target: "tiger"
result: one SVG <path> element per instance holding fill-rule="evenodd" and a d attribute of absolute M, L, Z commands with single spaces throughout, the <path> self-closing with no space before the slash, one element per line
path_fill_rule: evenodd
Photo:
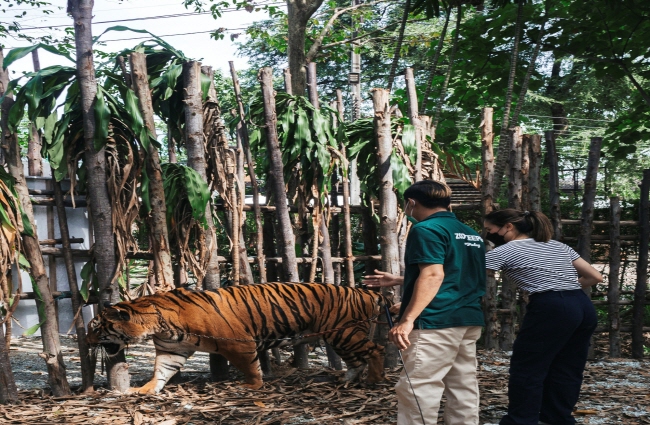
<path fill-rule="evenodd" d="M 151 394 L 159 393 L 172 376 L 177 373 L 189 357 L 198 351 L 221 354 L 245 376 L 243 386 L 256 390 L 263 386 L 262 373 L 258 354 L 261 350 L 324 339 L 345 362 L 347 369 L 344 379 L 348 381 L 355 380 L 367 366 L 367 383 L 377 383 L 384 379 L 384 347 L 370 340 L 369 335 L 372 321 L 381 314 L 383 305 L 390 307 L 393 302 L 380 293 L 365 289 L 317 283 L 267 283 L 230 287 L 207 291 L 179 288 L 107 306 L 88 323 L 87 344 L 96 349 L 101 346 L 110 357 L 129 345 L 151 336 L 155 347 L 154 376 L 141 388 L 129 388 L 128 393 Z"/>

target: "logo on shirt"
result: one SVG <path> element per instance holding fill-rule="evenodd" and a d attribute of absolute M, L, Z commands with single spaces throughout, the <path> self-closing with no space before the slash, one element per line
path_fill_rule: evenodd
<path fill-rule="evenodd" d="M 455 233 L 455 236 L 456 240 L 464 240 L 468 241 L 464 243 L 465 246 L 472 247 L 481 248 L 481 245 L 478 243 L 471 243 L 474 242 L 483 242 L 483 239 L 478 235 L 470 235 L 462 233 Z"/>

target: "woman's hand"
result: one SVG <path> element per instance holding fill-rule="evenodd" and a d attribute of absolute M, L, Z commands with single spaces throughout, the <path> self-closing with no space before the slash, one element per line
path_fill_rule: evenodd
<path fill-rule="evenodd" d="M 404 281 L 403 277 L 391 274 L 386 272 L 380 271 L 375 269 L 373 275 L 367 275 L 363 277 L 362 284 L 371 287 L 390 287 L 400 285 L 402 285 Z"/>

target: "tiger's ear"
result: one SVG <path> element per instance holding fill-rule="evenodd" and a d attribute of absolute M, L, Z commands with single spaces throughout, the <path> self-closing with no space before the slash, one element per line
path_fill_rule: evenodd
<path fill-rule="evenodd" d="M 126 311 L 122 310 L 118 308 L 111 307 L 104 310 L 104 314 L 106 319 L 113 321 L 130 321 L 130 314 Z"/>

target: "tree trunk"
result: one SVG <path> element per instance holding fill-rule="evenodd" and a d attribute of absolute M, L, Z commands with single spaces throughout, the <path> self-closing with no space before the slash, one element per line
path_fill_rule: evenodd
<path fill-rule="evenodd" d="M 529 193 L 530 162 L 530 157 L 531 135 L 523 135 L 521 147 L 521 209 L 526 210 L 530 210 Z"/>
<path fill-rule="evenodd" d="M 597 178 L 602 141 L 601 137 L 593 137 L 590 144 L 587 169 L 584 184 L 581 221 L 576 252 L 586 261 L 591 263 L 591 234 L 593 229 L 594 207 L 597 185 Z M 584 291 L 590 294 L 590 288 Z"/>
<path fill-rule="evenodd" d="M 168 123 L 167 137 L 167 141 L 168 159 L 169 163 L 177 163 L 176 144 L 173 137 L 173 134 L 170 128 L 170 126 Z"/>
<path fill-rule="evenodd" d="M 510 66 L 510 70 L 501 128 L 500 132 L 499 145 L 495 167 L 495 193 L 499 193 L 503 178 L 509 154 L 508 132 L 509 118 L 512 101 L 512 94 L 514 89 L 514 85 L 519 48 L 520 35 L 523 18 L 523 8 L 524 2 L 520 0 L 518 7 L 513 46 Z"/>
<path fill-rule="evenodd" d="M 420 115 L 424 115 L 426 112 L 426 108 L 431 90 L 432 85 L 435 75 L 437 68 L 438 63 L 442 50 L 451 14 L 451 8 L 447 8 L 446 13 L 445 21 L 436 49 L 429 71 L 429 75 L 423 97 L 421 102 L 420 109 Z"/>
<path fill-rule="evenodd" d="M 200 78 L 200 62 L 190 61 L 183 65 L 185 113 L 185 122 L 187 161 L 188 166 L 198 172 L 203 179 L 207 182 L 202 112 L 202 100 Z M 206 243 L 210 251 L 210 257 L 202 284 L 203 288 L 207 290 L 214 290 L 220 288 L 220 273 L 218 261 L 216 232 L 212 217 L 212 206 L 210 202 L 206 207 L 206 219 L 208 223 L 208 228 L 205 233 Z"/>
<path fill-rule="evenodd" d="M 151 141 L 147 141 L 147 150 L 146 169 L 149 180 L 149 196 L 151 204 L 151 215 L 149 219 L 154 260 L 154 271 L 156 282 L 156 289 L 167 291 L 174 288 L 174 281 L 166 217 L 166 205 L 161 166 L 158 151 Z M 134 91 L 139 99 L 139 109 L 142 114 L 145 125 L 154 139 L 157 139 L 154 118 L 154 114 L 148 80 L 146 58 L 145 53 L 133 52 L 130 56 L 130 61 Z"/>
<path fill-rule="evenodd" d="M 261 86 L 264 105 L 267 150 L 270 162 L 268 195 L 272 195 L 276 203 L 276 213 L 280 230 L 277 235 L 281 249 L 282 265 L 284 276 L 290 282 L 300 282 L 295 250 L 295 240 L 287 203 L 285 188 L 282 156 L 277 133 L 277 119 L 275 107 L 275 94 L 272 81 L 272 68 L 266 67 L 260 70 L 258 76 Z M 303 344 L 294 347 L 294 360 L 297 367 L 302 368 L 308 368 L 307 347 Z"/>
<path fill-rule="evenodd" d="M 99 308 L 102 309 L 105 303 L 116 303 L 120 301 L 119 287 L 116 279 L 113 279 L 117 271 L 116 250 L 112 216 L 112 205 L 108 193 L 104 147 L 97 152 L 94 145 L 95 131 L 94 104 L 97 91 L 97 84 L 93 59 L 92 40 L 92 16 L 93 0 L 68 0 L 68 11 L 74 19 L 77 66 L 77 76 L 81 93 L 85 149 L 86 147 L 85 160 L 88 172 L 87 199 L 92 219 L 92 226 L 94 238 L 93 253 L 96 264 L 100 299 Z M 129 387 L 128 367 L 123 351 L 106 360 L 109 388 L 124 393 Z"/>
<path fill-rule="evenodd" d="M 270 185 L 270 191 L 276 203 L 276 211 L 280 229 L 278 236 L 282 249 L 281 255 L 283 260 L 282 265 L 285 277 L 291 282 L 300 282 L 295 252 L 295 240 L 290 220 L 284 181 L 282 155 L 277 134 L 277 119 L 275 109 L 275 96 L 272 84 L 272 69 L 267 67 L 261 69 L 258 78 L 261 84 L 264 106 L 267 141 L 267 147 L 270 163 L 269 181 Z"/>
<path fill-rule="evenodd" d="M 522 140 L 521 127 L 514 127 L 510 136 L 511 144 L 510 158 L 509 162 L 510 166 L 509 182 L 508 186 L 509 188 L 508 207 L 520 210 L 522 207 Z"/>
<path fill-rule="evenodd" d="M 559 181 L 558 166 L 558 160 L 555 141 L 555 131 L 547 131 L 545 134 L 545 138 L 547 150 L 547 155 L 549 167 L 549 189 L 550 211 L 550 219 L 553 226 L 553 239 L 560 241 L 562 240 L 562 229 L 560 203 Z"/>
<path fill-rule="evenodd" d="M 287 0 L 288 36 L 288 59 L 291 78 L 292 93 L 301 96 L 305 96 L 306 82 L 306 71 L 305 73 L 306 59 L 305 45 L 306 37 L 306 31 L 309 20 L 322 4 L 323 0 Z"/>
<path fill-rule="evenodd" d="M 645 169 L 643 173 L 643 178 L 640 188 L 639 221 L 640 225 L 639 238 L 639 247 L 637 267 L 637 280 L 634 292 L 633 311 L 632 352 L 633 357 L 639 359 L 644 358 L 644 338 L 643 329 L 645 313 L 645 302 L 647 289 L 648 269 L 648 247 L 650 243 L 650 169 Z"/>
<path fill-rule="evenodd" d="M 412 67 L 405 70 L 405 77 L 408 100 L 408 114 L 410 122 L 415 127 L 416 157 L 416 162 L 414 165 L 414 181 L 418 181 L 422 180 L 422 145 L 424 137 L 421 121 L 420 122 L 417 106 L 417 94 L 413 71 Z"/>
<path fill-rule="evenodd" d="M 487 107 L 483 109 L 483 114 L 481 126 L 482 152 L 483 171 L 481 188 L 482 192 L 481 210 L 483 217 L 494 210 L 493 176 L 494 168 L 493 143 L 493 108 Z M 497 283 L 493 271 L 488 271 L 486 285 L 486 293 L 483 299 L 483 305 L 486 327 L 485 331 L 484 344 L 486 349 L 494 349 L 498 348 L 497 309 Z M 492 249 L 492 245 L 488 243 L 485 247 L 489 250 Z M 486 232 L 484 230 L 483 238 Z"/>
<path fill-rule="evenodd" d="M 539 54 L 542 43 L 542 39 L 544 35 L 547 16 L 546 15 L 541 25 L 536 42 L 536 45 L 529 63 L 526 74 L 523 81 L 519 96 L 517 100 L 516 107 L 511 122 L 516 125 L 518 124 L 519 116 L 524 104 L 531 76 L 535 68 L 537 58 Z"/>
<path fill-rule="evenodd" d="M 15 404 L 19 402 L 19 398 L 17 389 L 10 362 L 9 353 L 9 347 L 6 342 L 5 338 L 4 327 L 0 324 L 0 404 Z M 5 91 L 3 87 L 1 91 Z"/>
<path fill-rule="evenodd" d="M 619 286 L 620 282 L 619 278 L 621 258 L 620 229 L 620 224 L 621 212 L 620 201 L 618 197 L 610 197 L 610 240 L 611 242 L 609 256 L 610 259 L 609 264 L 608 287 L 607 297 L 608 303 L 609 341 L 609 356 L 613 358 L 619 358 L 621 355 L 620 330 L 620 308 L 618 304 L 619 300 Z"/>
<path fill-rule="evenodd" d="M 202 99 L 200 78 L 201 72 L 199 62 L 190 61 L 183 64 L 186 147 L 188 166 L 198 172 L 202 179 L 207 182 L 203 126 Z M 217 290 L 220 286 L 220 272 L 218 260 L 216 231 L 212 216 L 212 204 L 208 202 L 205 214 L 208 227 L 205 231 L 206 246 L 209 251 L 209 258 L 202 284 L 203 290 Z M 212 379 L 218 381 L 228 379 L 228 363 L 223 356 L 216 354 L 210 354 L 210 367 Z"/>
<path fill-rule="evenodd" d="M 399 246 L 397 236 L 397 215 L 398 207 L 393 185 L 392 171 L 390 165 L 390 157 L 393 150 L 389 106 L 389 90 L 375 88 L 371 91 L 373 100 L 375 137 L 377 145 L 377 159 L 380 184 L 380 208 L 379 212 L 380 222 L 380 241 L 382 260 L 382 270 L 399 276 L 400 273 Z M 391 345 L 387 349 L 385 367 L 397 367 L 397 354 L 396 347 Z M 399 302 L 399 294 L 396 294 L 392 287 L 382 288 L 383 293 L 389 298 Z M 381 327 L 379 344 L 384 344 L 387 338 L 388 327 Z"/>
<path fill-rule="evenodd" d="M 403 14 L 402 19 L 399 30 L 394 54 L 388 78 L 387 90 L 391 92 L 396 73 L 400 57 L 402 43 L 403 43 L 404 34 L 407 21 L 410 10 L 410 0 L 405 0 Z"/>
<path fill-rule="evenodd" d="M 542 162 L 541 143 L 541 136 L 537 134 L 531 136 L 531 141 L 529 155 L 530 162 L 529 183 L 529 209 L 532 211 L 541 211 L 541 166 Z"/>
<path fill-rule="evenodd" d="M 42 142 L 41 137 L 35 124 L 31 122 L 30 127 L 30 135 L 28 143 L 28 171 L 30 176 L 42 176 L 43 171 L 41 154 Z M 34 71 L 37 72 L 41 70 L 38 54 L 38 50 L 32 50 L 32 55 Z"/>
<path fill-rule="evenodd" d="M 241 142 L 245 157 L 252 188 L 253 196 L 253 207 L 255 216 L 256 228 L 256 246 L 257 260 L 260 277 L 260 283 L 267 283 L 267 276 L 264 256 L 263 229 L 262 219 L 259 200 L 259 188 L 255 171 L 255 164 L 252 158 L 248 132 L 240 86 L 234 66 L 234 62 L 230 61 L 229 62 L 233 83 L 234 92 L 237 100 L 239 121 L 237 128 L 237 133 Z"/>
<path fill-rule="evenodd" d="M 448 86 L 453 68 L 454 60 L 457 49 L 462 15 L 462 8 L 461 4 L 458 4 L 457 9 L 457 18 L 452 49 L 449 58 L 449 63 L 444 83 L 441 89 L 432 126 L 435 130 L 439 121 Z"/>
<path fill-rule="evenodd" d="M 27 185 L 24 175 L 24 171 L 17 134 L 9 131 L 8 124 L 8 113 L 14 102 L 12 95 L 6 95 L 1 106 L 0 130 L 1 132 L 0 145 L 6 147 L 8 171 L 15 180 L 15 187 L 23 212 L 29 220 L 30 225 L 33 230 L 33 235 L 22 233 L 22 242 L 25 255 L 30 264 L 30 273 L 33 278 L 33 282 L 43 298 L 36 300 L 39 318 L 42 323 L 40 327 L 44 352 L 39 355 L 45 360 L 48 372 L 48 382 L 52 389 L 54 396 L 59 397 L 71 394 L 70 388 L 66 377 L 58 330 L 58 324 L 56 306 L 50 290 L 49 281 L 45 268 L 37 234 L 37 230 Z M 0 83 L 3 93 L 9 82 L 8 71 L 0 67 Z M 4 58 L 0 52 L 0 59 Z"/>
<path fill-rule="evenodd" d="M 81 392 L 92 392 L 96 358 L 93 352 L 91 352 L 86 341 L 86 333 L 82 311 L 83 304 L 84 302 L 79 290 L 73 256 L 72 256 L 67 218 L 60 182 L 53 181 L 53 186 L 56 204 L 58 220 L 63 250 L 63 255 L 65 263 L 71 297 L 71 301 L 73 309 L 75 329 L 77 336 L 77 342 L 79 349 L 82 379 Z"/>

